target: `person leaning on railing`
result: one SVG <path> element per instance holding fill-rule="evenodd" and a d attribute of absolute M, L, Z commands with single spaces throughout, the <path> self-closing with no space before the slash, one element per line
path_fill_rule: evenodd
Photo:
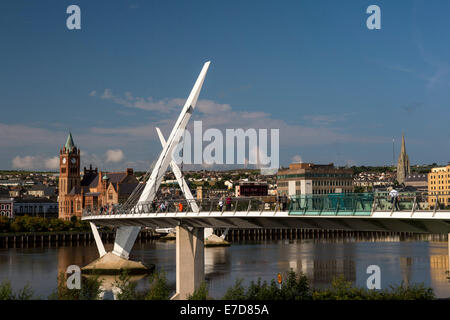
<path fill-rule="evenodd" d="M 226 209 L 227 211 L 231 211 L 231 198 L 228 196 L 226 199 Z"/>
<path fill-rule="evenodd" d="M 281 211 L 285 211 L 287 206 L 287 199 L 286 195 L 282 195 L 280 198 L 281 207 Z"/>

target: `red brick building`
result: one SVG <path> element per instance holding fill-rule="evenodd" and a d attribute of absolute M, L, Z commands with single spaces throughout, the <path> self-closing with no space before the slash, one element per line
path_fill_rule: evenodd
<path fill-rule="evenodd" d="M 71 134 L 69 133 L 66 143 L 60 151 L 60 161 L 59 194 L 58 198 L 59 208 L 59 219 L 68 220 L 73 216 L 80 218 L 84 209 L 87 208 L 94 210 L 107 204 L 112 204 L 123 203 L 130 195 L 138 184 L 132 168 L 128 168 L 123 172 L 102 172 L 97 169 L 92 169 L 91 165 L 89 169 L 84 168 L 82 178 L 80 172 L 80 151 L 75 145 Z"/>

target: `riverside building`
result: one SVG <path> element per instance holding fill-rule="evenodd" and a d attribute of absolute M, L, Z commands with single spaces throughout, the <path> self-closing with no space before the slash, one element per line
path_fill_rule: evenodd
<path fill-rule="evenodd" d="M 438 167 L 432 168 L 430 173 L 428 173 L 428 195 L 429 193 L 428 201 L 429 205 L 434 207 L 438 200 L 438 203 L 445 206 L 445 207 L 450 206 L 450 165 L 443 167 Z"/>
<path fill-rule="evenodd" d="M 289 196 L 315 194 L 346 193 L 350 193 L 354 191 L 353 182 L 353 171 L 350 169 L 345 169 L 335 168 L 333 164 L 321 165 L 310 163 L 291 163 L 288 169 L 282 169 L 277 172 L 277 188 L 279 196 Z"/>
<path fill-rule="evenodd" d="M 123 172 L 102 172 L 97 169 L 92 169 L 91 165 L 89 169 L 84 168 L 83 178 L 81 177 L 80 170 L 80 151 L 75 145 L 71 134 L 69 133 L 66 143 L 60 151 L 59 195 L 58 196 L 59 211 L 58 218 L 65 220 L 69 220 L 73 216 L 80 218 L 84 209 L 96 210 L 101 207 L 108 205 L 109 206 L 116 204 L 125 202 L 131 194 L 138 184 L 133 169 L 128 168 Z"/>

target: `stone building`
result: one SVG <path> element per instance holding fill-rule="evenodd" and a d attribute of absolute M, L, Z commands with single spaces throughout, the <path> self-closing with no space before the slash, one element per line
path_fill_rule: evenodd
<path fill-rule="evenodd" d="M 44 197 L 29 197 L 14 198 L 14 216 L 21 216 L 25 215 L 52 218 L 58 217 L 58 202 Z"/>
<path fill-rule="evenodd" d="M 138 184 L 132 168 L 128 168 L 123 172 L 103 172 L 92 168 L 92 166 L 88 169 L 84 168 L 82 178 L 80 172 L 80 151 L 75 145 L 71 134 L 69 134 L 65 145 L 60 151 L 60 166 L 59 189 L 58 204 L 59 202 L 59 219 L 68 220 L 73 216 L 80 218 L 84 209 L 96 210 L 100 207 L 125 202 Z"/>
<path fill-rule="evenodd" d="M 414 173 L 406 176 L 405 179 L 404 183 L 406 187 L 411 187 L 418 191 L 427 191 L 428 189 L 428 178 L 427 174 Z"/>
<path fill-rule="evenodd" d="M 398 159 L 397 168 L 397 180 L 400 184 L 405 183 L 405 180 L 406 176 L 411 174 L 410 169 L 410 165 L 409 158 L 406 152 L 405 142 L 405 138 L 403 134 L 402 136 L 402 141 L 401 152 Z"/>
<path fill-rule="evenodd" d="M 353 180 L 353 173 L 352 169 L 343 169 L 335 168 L 333 164 L 323 165 L 319 165 L 311 163 L 291 163 L 288 169 L 280 169 L 277 174 L 277 189 L 280 196 L 284 195 L 289 196 L 313 194 L 346 193 L 350 193 L 354 191 Z"/>
<path fill-rule="evenodd" d="M 430 173 L 428 173 L 428 202 L 430 206 L 434 208 L 438 202 L 439 206 L 450 207 L 450 165 L 443 167 L 438 167 L 432 168 Z"/>
<path fill-rule="evenodd" d="M 14 216 L 14 199 L 12 198 L 1 198 L 0 201 L 0 216 L 4 216 L 9 218 L 13 218 Z"/>

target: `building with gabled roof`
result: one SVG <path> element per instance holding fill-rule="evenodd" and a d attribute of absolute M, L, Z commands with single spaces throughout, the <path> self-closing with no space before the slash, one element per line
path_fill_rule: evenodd
<path fill-rule="evenodd" d="M 64 147 L 60 151 L 60 161 L 59 194 L 58 198 L 59 208 L 59 219 L 69 220 L 73 216 L 80 218 L 84 209 L 90 208 L 92 211 L 103 206 L 125 202 L 130 195 L 139 183 L 134 174 L 133 169 L 129 168 L 122 172 L 103 172 L 92 168 L 92 164 L 88 170 L 85 166 L 82 177 L 80 171 L 80 151 L 76 146 L 70 132 Z"/>

